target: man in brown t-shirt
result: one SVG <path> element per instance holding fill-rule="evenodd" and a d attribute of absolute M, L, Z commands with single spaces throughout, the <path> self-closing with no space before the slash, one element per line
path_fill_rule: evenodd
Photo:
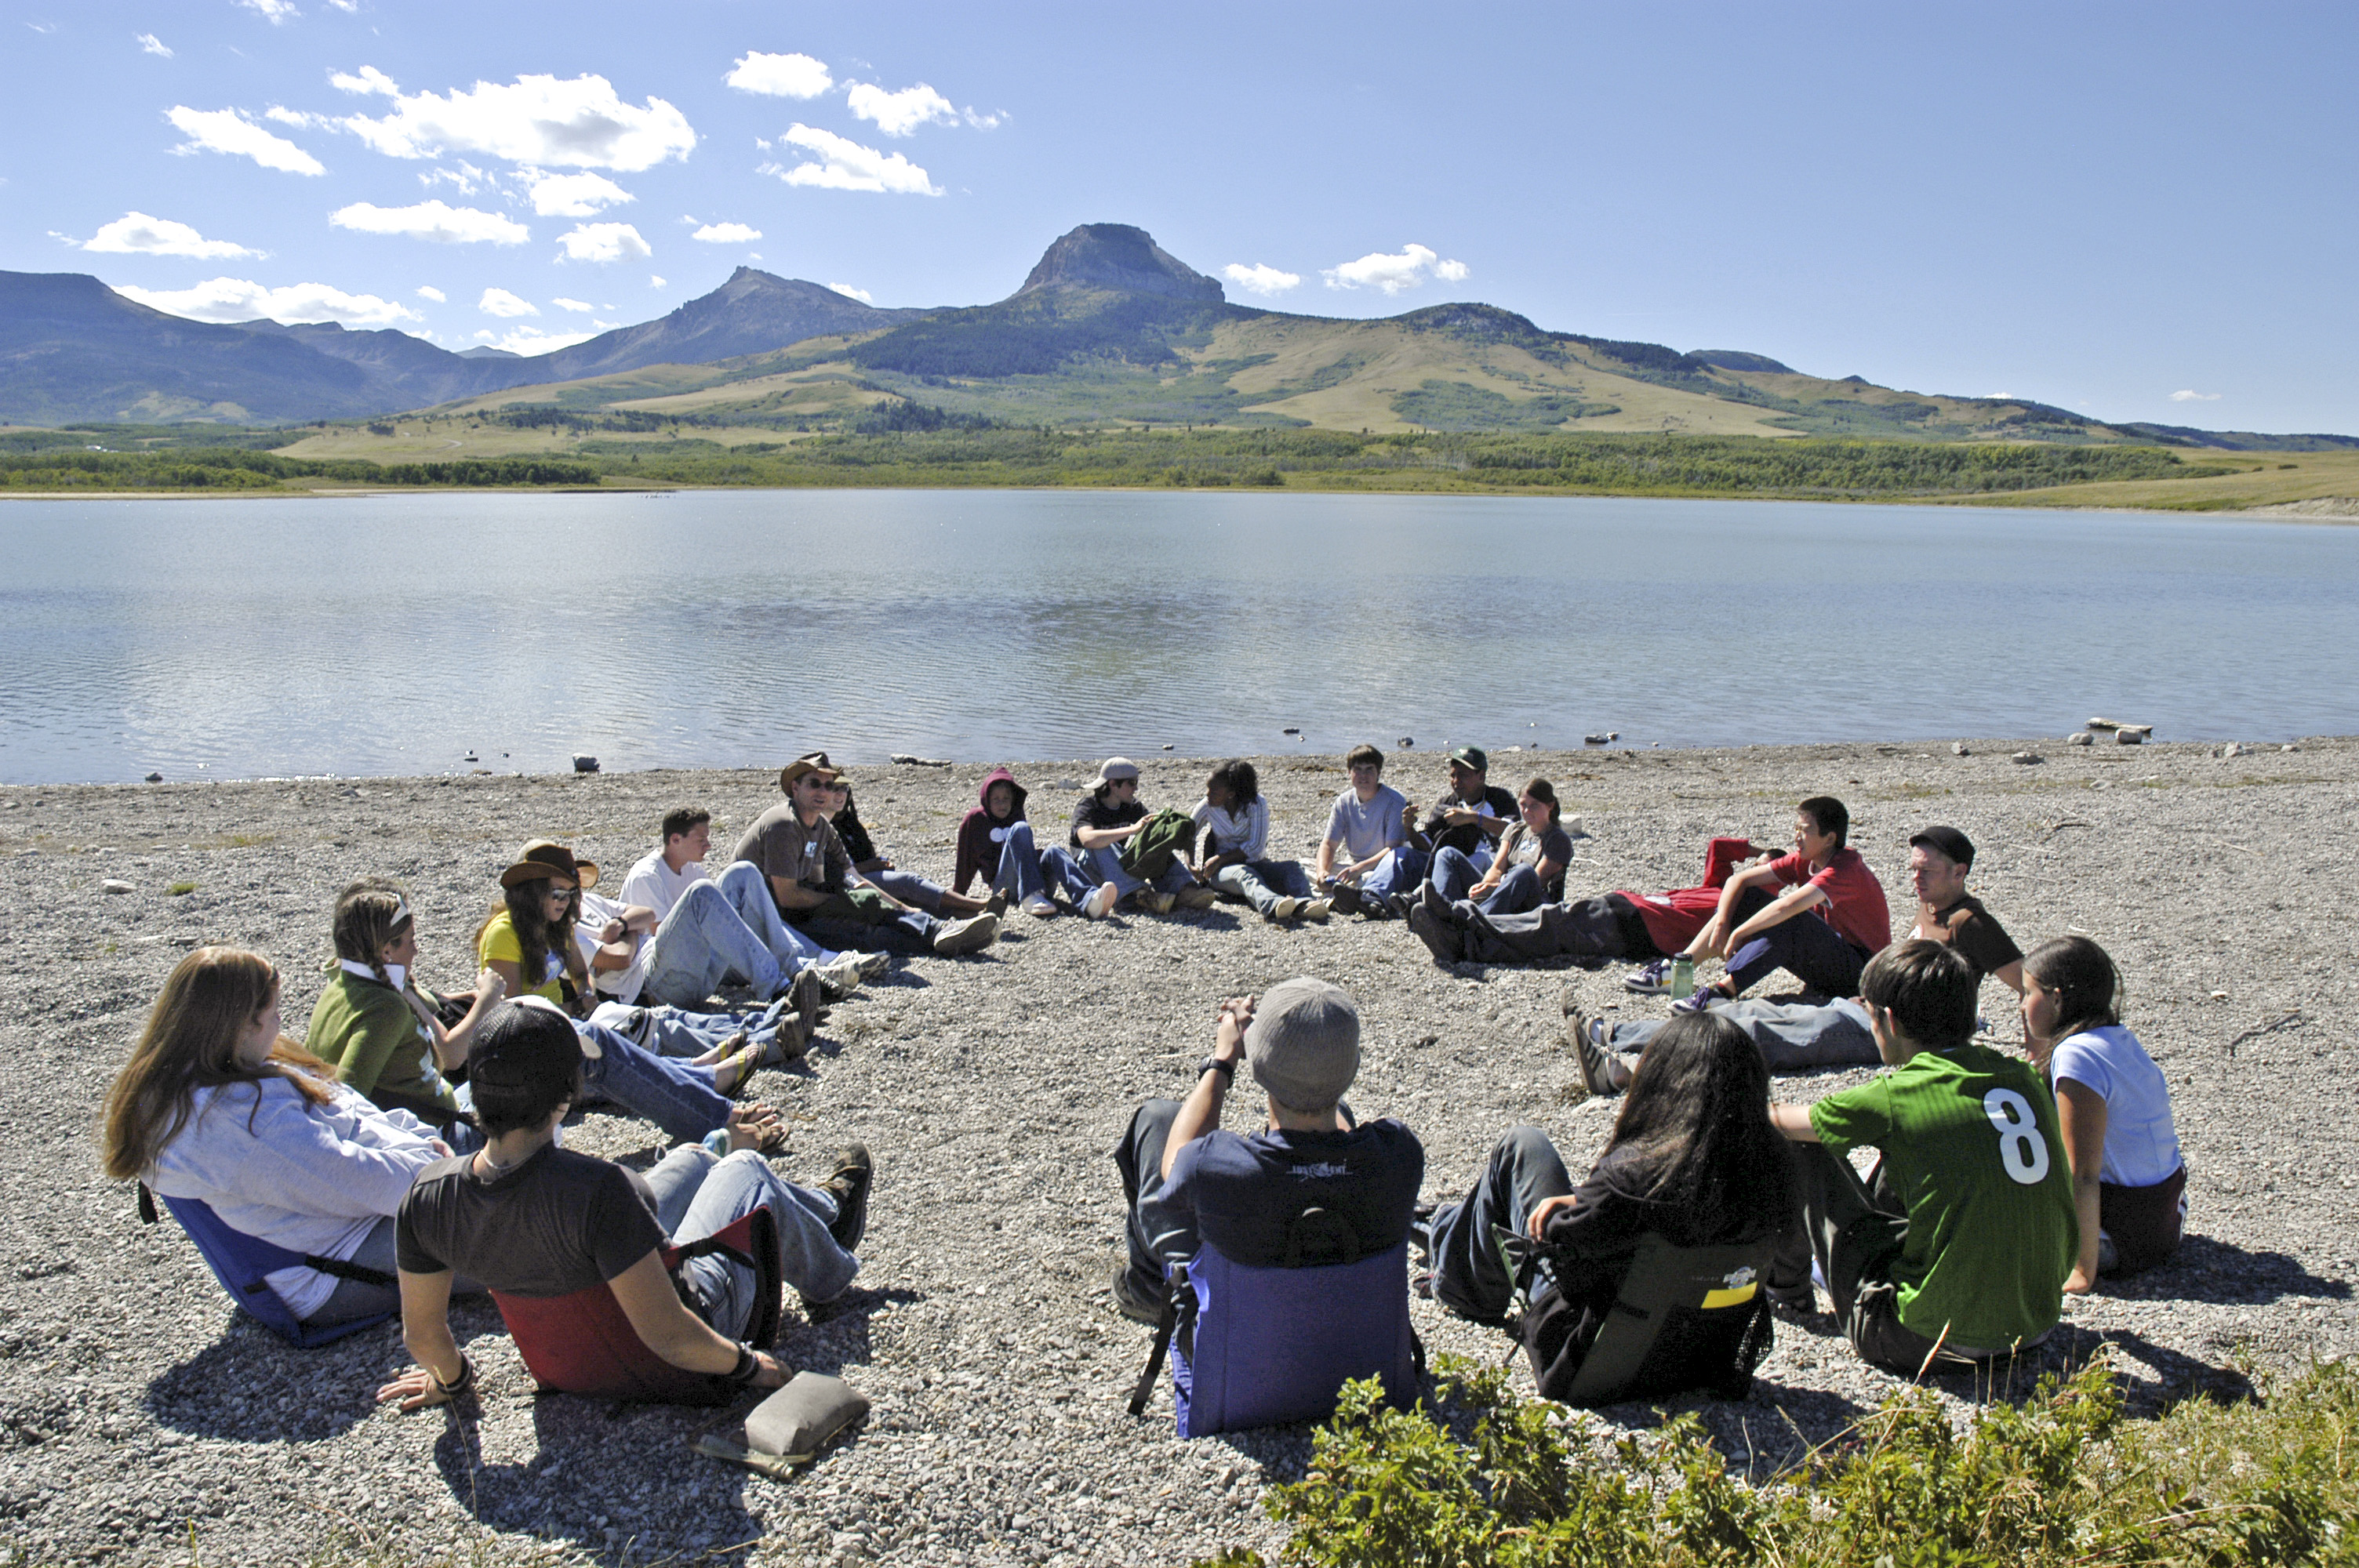
<path fill-rule="evenodd" d="M 828 815 L 836 772 L 807 755 L 783 768 L 779 781 L 788 799 L 756 818 L 740 840 L 732 858 L 756 865 L 766 876 L 782 918 L 820 934 L 832 927 L 852 944 L 869 936 L 900 947 L 954 957 L 977 951 L 996 940 L 998 920 L 988 913 L 948 923 L 900 903 L 859 876 Z"/>

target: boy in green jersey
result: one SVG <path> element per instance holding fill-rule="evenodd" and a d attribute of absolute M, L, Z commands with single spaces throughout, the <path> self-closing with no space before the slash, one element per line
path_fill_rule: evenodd
<path fill-rule="evenodd" d="M 2050 1093 L 2025 1062 L 1973 1043 L 1978 976 L 1951 947 L 1919 938 L 1887 947 L 1865 967 L 1860 990 L 1881 1057 L 1892 1070 L 1868 1084 L 1831 1095 L 1810 1106 L 1771 1105 L 1772 1120 L 1794 1144 L 1807 1241 L 1848 1336 L 1864 1359 L 1913 1378 L 1935 1361 L 1983 1360 L 2038 1343 L 2053 1328 L 2079 1244 L 2070 1174 Z M 1803 1256 L 1797 1238 L 1773 1271 L 1775 1283 L 1798 1282 Z M 1883 1156 L 1864 1185 L 1844 1156 L 1864 1144 Z"/>

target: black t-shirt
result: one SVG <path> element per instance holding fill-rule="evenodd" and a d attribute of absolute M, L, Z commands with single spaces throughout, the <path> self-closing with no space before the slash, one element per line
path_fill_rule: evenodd
<path fill-rule="evenodd" d="M 1975 968 L 1977 980 L 2021 958 L 2022 953 L 2008 935 L 1975 897 L 1968 895 L 1927 919 L 1920 914 L 1917 930 L 1921 937 L 1948 945 Z"/>
<path fill-rule="evenodd" d="M 451 1271 L 471 1276 L 492 1289 L 531 1297 L 560 1297 L 614 1279 L 666 1241 L 649 1189 L 640 1175 L 610 1162 L 551 1146 L 539 1151 L 516 1170 L 488 1182 L 474 1175 L 473 1155 L 437 1161 L 421 1171 L 399 1207 L 397 1235 L 397 1267 L 412 1274 Z"/>
<path fill-rule="evenodd" d="M 1443 827 L 1442 818 L 1445 812 L 1476 807 L 1478 802 L 1461 799 L 1453 791 L 1445 793 L 1429 811 L 1419 830 L 1434 852 L 1451 847 L 1471 855 L 1479 848 L 1496 841 L 1480 824 Z M 1491 815 L 1500 820 L 1502 829 L 1517 819 L 1518 810 L 1516 797 L 1500 786 L 1485 785 L 1478 803 L 1488 806 Z"/>
<path fill-rule="evenodd" d="M 880 858 L 870 835 L 857 816 L 854 805 L 848 804 L 831 819 L 847 855 L 855 866 Z"/>
<path fill-rule="evenodd" d="M 1146 808 L 1135 799 L 1120 806 L 1102 801 L 1093 792 L 1081 796 L 1073 811 L 1068 847 L 1076 849 L 1082 848 L 1078 832 L 1083 827 L 1101 829 L 1127 827 L 1143 819 L 1147 814 Z"/>

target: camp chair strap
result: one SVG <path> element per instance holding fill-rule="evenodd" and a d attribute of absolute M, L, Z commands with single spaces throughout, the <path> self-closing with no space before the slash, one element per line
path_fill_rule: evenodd
<path fill-rule="evenodd" d="M 1183 1287 L 1175 1284 L 1167 1297 L 1157 1323 L 1148 1357 L 1128 1401 L 1128 1413 L 1135 1418 L 1143 1412 L 1164 1366 L 1178 1323 L 1177 1290 Z"/>
<path fill-rule="evenodd" d="M 136 1182 L 136 1213 L 141 1223 L 147 1225 L 158 1224 L 159 1216 L 153 1193 L 144 1182 Z"/>
<path fill-rule="evenodd" d="M 321 1273 L 358 1283 L 393 1289 L 398 1285 L 396 1274 L 353 1263 L 315 1255 L 305 1255 L 301 1260 L 304 1265 Z"/>

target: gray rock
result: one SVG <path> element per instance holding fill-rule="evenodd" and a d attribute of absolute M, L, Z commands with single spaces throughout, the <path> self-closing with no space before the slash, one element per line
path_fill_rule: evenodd
<path fill-rule="evenodd" d="M 2231 742 L 2217 750 L 2215 755 L 2223 760 L 2246 755 L 2248 749 L 2239 743 Z"/>
<path fill-rule="evenodd" d="M 2044 756 L 2035 752 L 2022 751 L 2012 754 L 2010 760 L 2013 763 L 2020 765 L 2028 765 L 2043 763 L 2045 760 Z"/>
<path fill-rule="evenodd" d="M 136 883 L 123 879 L 109 878 L 103 880 L 101 884 L 101 892 L 111 895 L 127 894 L 136 891 Z"/>
<path fill-rule="evenodd" d="M 2089 746 L 2094 743 L 2094 736 L 2089 730 L 2075 731 L 2067 738 L 2067 743 L 2075 746 Z"/>
<path fill-rule="evenodd" d="M 2144 743 L 2146 737 L 2144 730 L 2124 728 L 2115 730 L 2115 741 L 2120 745 L 2139 745 Z"/>
<path fill-rule="evenodd" d="M 600 770 L 599 761 L 595 756 L 585 754 L 574 754 L 571 760 L 574 772 L 579 774 L 597 773 Z"/>

